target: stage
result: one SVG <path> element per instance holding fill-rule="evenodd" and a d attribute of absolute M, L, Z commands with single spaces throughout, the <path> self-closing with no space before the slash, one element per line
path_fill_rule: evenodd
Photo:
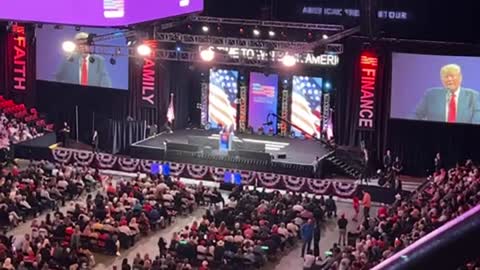
<path fill-rule="evenodd" d="M 233 143 L 233 149 L 227 153 L 218 151 L 219 134 L 217 130 L 190 129 L 191 130 L 177 130 L 172 133 L 164 132 L 157 135 L 131 145 L 130 152 L 131 157 L 150 159 L 161 159 L 179 162 L 190 162 L 200 164 L 210 163 L 212 165 L 220 165 L 227 166 L 240 169 L 253 167 L 262 171 L 272 171 L 284 168 L 295 169 L 303 176 L 311 176 L 312 164 L 316 157 L 325 158 L 332 152 L 326 145 L 318 141 L 269 136 L 242 134 L 236 134 Z"/>

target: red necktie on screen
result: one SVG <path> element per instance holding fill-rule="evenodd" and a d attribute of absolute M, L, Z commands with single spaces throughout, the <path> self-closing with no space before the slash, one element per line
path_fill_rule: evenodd
<path fill-rule="evenodd" d="M 448 107 L 449 108 L 448 113 L 448 121 L 449 123 L 456 122 L 456 103 L 455 94 L 452 93 L 450 99 Z"/>
<path fill-rule="evenodd" d="M 87 58 L 88 57 L 84 56 L 82 61 L 81 72 L 81 85 L 88 85 L 88 73 L 87 62 Z"/>

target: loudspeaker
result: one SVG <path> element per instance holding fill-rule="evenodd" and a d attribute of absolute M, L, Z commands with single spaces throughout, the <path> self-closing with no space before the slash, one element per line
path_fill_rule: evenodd
<path fill-rule="evenodd" d="M 372 38 L 377 35 L 378 28 L 378 24 L 377 20 L 378 16 L 378 0 L 360 0 L 360 7 L 361 33 L 366 36 Z"/>

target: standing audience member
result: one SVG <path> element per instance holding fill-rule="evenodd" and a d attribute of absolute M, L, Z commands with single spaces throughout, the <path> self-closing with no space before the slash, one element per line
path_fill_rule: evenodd
<path fill-rule="evenodd" d="M 313 221 L 314 220 L 310 219 L 306 222 L 308 223 L 303 224 L 301 228 L 301 236 L 303 243 L 302 247 L 301 256 L 303 259 L 306 250 L 310 250 L 311 248 L 311 244 L 313 239 L 314 227 Z"/>
<path fill-rule="evenodd" d="M 345 247 L 346 243 L 347 229 L 348 221 L 345 217 L 345 214 L 342 214 L 340 218 L 337 223 L 338 225 L 339 233 L 338 244 L 341 245 L 343 244 Z"/>
<path fill-rule="evenodd" d="M 367 191 L 363 190 L 362 191 L 363 197 L 362 202 L 364 211 L 364 218 L 369 217 L 370 210 L 371 206 L 371 196 Z"/>

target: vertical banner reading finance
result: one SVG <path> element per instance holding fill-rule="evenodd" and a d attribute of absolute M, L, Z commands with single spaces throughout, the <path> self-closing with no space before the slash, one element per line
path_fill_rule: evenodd
<path fill-rule="evenodd" d="M 292 132 L 294 132 L 296 136 L 305 135 L 313 137 L 320 138 L 321 134 L 321 118 L 322 110 L 321 112 L 322 84 L 322 78 L 317 77 L 299 76 L 293 76 L 292 93 L 291 114 L 290 118 L 292 125 Z"/>
<path fill-rule="evenodd" d="M 375 110 L 375 95 L 376 83 L 378 64 L 378 58 L 377 54 L 371 51 L 363 51 L 360 57 L 360 80 L 359 89 L 361 93 L 360 97 L 358 119 L 358 128 L 364 130 L 374 130 Z"/>
<path fill-rule="evenodd" d="M 277 127 L 277 117 L 268 117 L 270 113 L 277 114 L 278 90 L 278 75 L 274 74 L 271 74 L 267 76 L 262 73 L 252 72 L 250 73 L 249 96 L 248 121 L 250 126 L 256 131 L 262 126 L 267 133 L 270 128 L 273 128 L 273 132 L 276 133 Z M 263 127 L 265 122 L 269 122 L 267 126 Z"/>
<path fill-rule="evenodd" d="M 208 103 L 208 120 L 211 127 L 216 128 L 220 126 L 229 128 L 232 127 L 236 130 L 237 108 L 237 102 L 238 87 L 237 83 L 238 79 L 238 71 L 233 70 L 211 69 L 210 72 Z"/>

